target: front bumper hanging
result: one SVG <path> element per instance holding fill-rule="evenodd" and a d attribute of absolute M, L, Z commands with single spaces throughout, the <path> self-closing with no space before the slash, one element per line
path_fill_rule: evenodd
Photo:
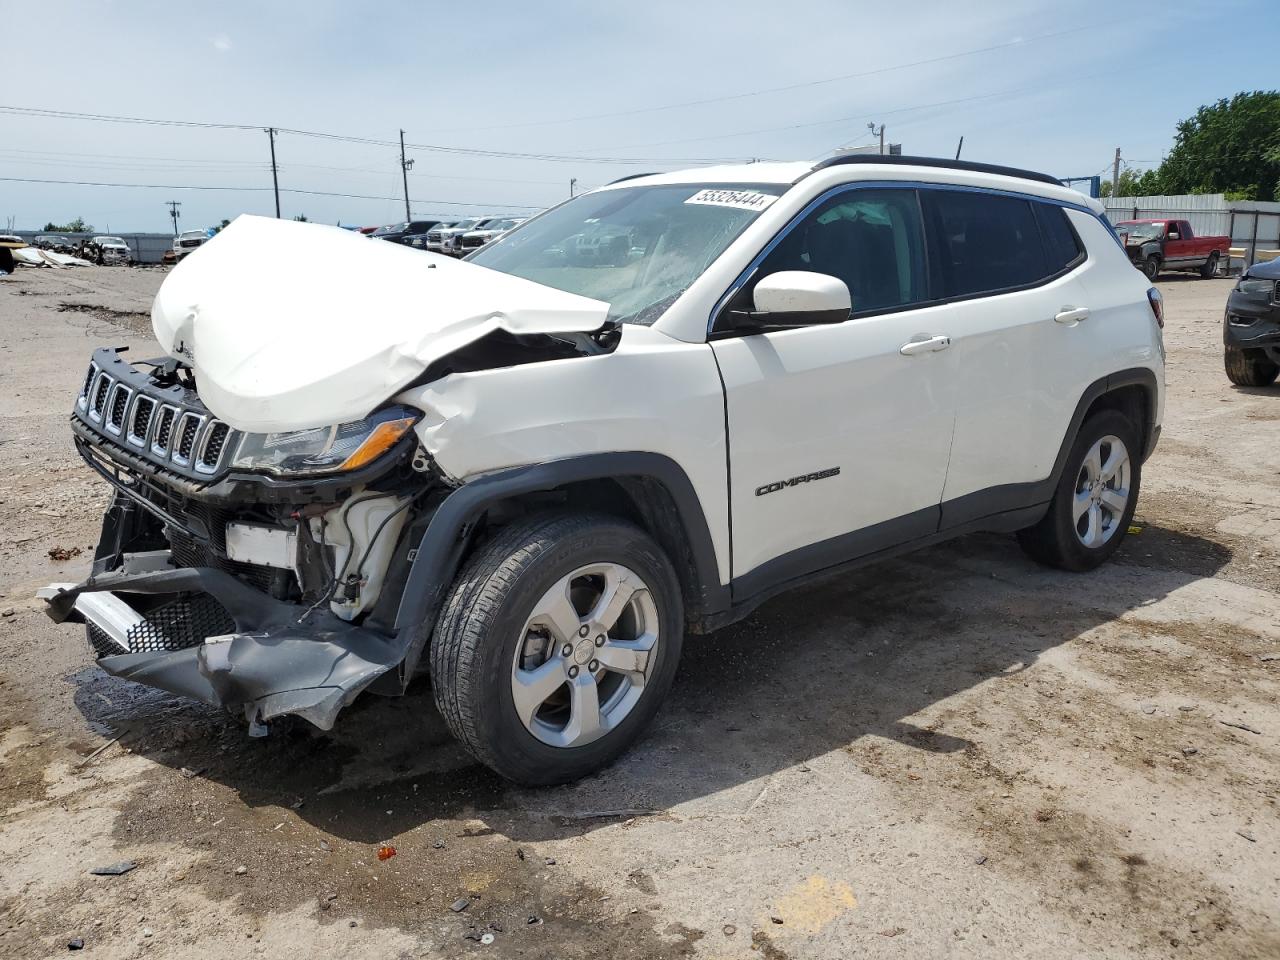
<path fill-rule="evenodd" d="M 410 643 L 409 630 L 393 636 L 350 624 L 324 609 L 277 601 L 222 571 L 210 568 L 182 568 L 140 572 L 111 572 L 97 575 L 81 584 L 52 584 L 37 593 L 47 602 L 47 613 L 56 622 L 86 622 L 97 628 L 120 652 L 99 657 L 98 664 L 111 674 L 217 706 L 244 710 L 252 723 L 287 714 L 299 715 L 324 731 L 331 729 L 339 711 L 382 675 L 398 666 L 405 658 Z M 147 619 L 127 601 L 129 595 L 151 596 L 184 595 L 212 598 L 234 623 L 234 632 L 206 637 L 179 649 L 144 649 L 138 638 L 146 633 Z"/>

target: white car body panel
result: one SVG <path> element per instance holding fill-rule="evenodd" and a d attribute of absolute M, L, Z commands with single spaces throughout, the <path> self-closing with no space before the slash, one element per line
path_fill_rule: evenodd
<path fill-rule="evenodd" d="M 447 477 L 462 482 L 499 469 L 601 452 L 636 451 L 667 455 L 685 471 L 696 492 L 712 536 L 722 583 L 729 582 L 729 542 L 725 476 L 726 446 L 723 396 L 714 356 L 707 344 L 688 345 L 646 327 L 624 326 L 619 346 L 611 353 L 458 374 L 403 392 L 397 399 L 427 412 L 416 429 L 421 443 Z"/>
<path fill-rule="evenodd" d="M 604 325 L 609 305 L 478 266 L 392 244 L 370 244 L 365 237 L 334 227 L 243 215 L 202 247 L 200 257 L 186 258 L 169 273 L 155 300 L 151 317 L 156 338 L 166 352 L 194 366 L 202 400 L 215 415 L 240 430 L 263 432 L 302 429 L 361 419 L 417 376 L 433 361 L 499 328 L 515 334 L 590 332 Z"/>
<path fill-rule="evenodd" d="M 727 399 L 735 577 L 787 552 L 883 521 L 937 506 L 942 496 L 952 429 L 954 383 L 947 351 L 905 358 L 899 351 L 904 342 L 943 323 L 946 308 L 938 307 L 860 318 L 841 323 L 717 340 L 712 343 L 725 383 Z M 841 472 L 791 489 L 760 494 L 767 485 L 836 468 Z"/>

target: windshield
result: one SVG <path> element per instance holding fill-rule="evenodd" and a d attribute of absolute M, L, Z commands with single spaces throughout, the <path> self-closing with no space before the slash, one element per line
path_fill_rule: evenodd
<path fill-rule="evenodd" d="M 1130 238 L 1139 239 L 1157 239 L 1164 234 L 1165 222 L 1150 223 L 1142 222 L 1120 222 L 1115 228 L 1118 234 L 1127 234 Z"/>
<path fill-rule="evenodd" d="M 733 185 L 684 184 L 621 188 L 585 194 L 529 222 L 495 246 L 482 248 L 469 261 L 562 290 L 610 303 L 609 318 L 644 325 L 652 324 L 760 213 L 787 188 L 783 185 Z"/>
<path fill-rule="evenodd" d="M 124 241 L 120 237 L 105 236 L 97 238 L 98 244 L 124 245 Z"/>
<path fill-rule="evenodd" d="M 374 232 L 374 236 L 377 236 L 392 233 L 404 232 L 408 227 L 408 223 L 401 223 L 391 224 L 380 227 Z"/>
<path fill-rule="evenodd" d="M 481 221 L 478 217 L 457 222 L 452 229 L 463 231 L 470 230 L 477 226 Z"/>

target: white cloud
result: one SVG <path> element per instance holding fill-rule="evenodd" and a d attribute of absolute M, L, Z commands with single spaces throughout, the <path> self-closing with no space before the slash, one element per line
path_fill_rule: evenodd
<path fill-rule="evenodd" d="M 231 49 L 232 43 L 229 37 L 225 34 L 219 34 L 212 38 L 211 43 L 214 48 L 220 52 L 226 52 Z"/>

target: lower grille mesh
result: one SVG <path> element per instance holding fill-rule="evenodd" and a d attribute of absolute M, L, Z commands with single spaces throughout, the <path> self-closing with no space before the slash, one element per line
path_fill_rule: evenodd
<path fill-rule="evenodd" d="M 214 598 L 205 594 L 182 594 L 145 614 L 143 620 L 129 629 L 126 636 L 131 652 L 138 653 L 172 652 L 200 645 L 207 637 L 235 632 L 236 627 L 234 619 Z M 88 640 L 97 657 L 113 656 L 125 653 L 103 630 L 94 624 L 87 623 Z"/>

